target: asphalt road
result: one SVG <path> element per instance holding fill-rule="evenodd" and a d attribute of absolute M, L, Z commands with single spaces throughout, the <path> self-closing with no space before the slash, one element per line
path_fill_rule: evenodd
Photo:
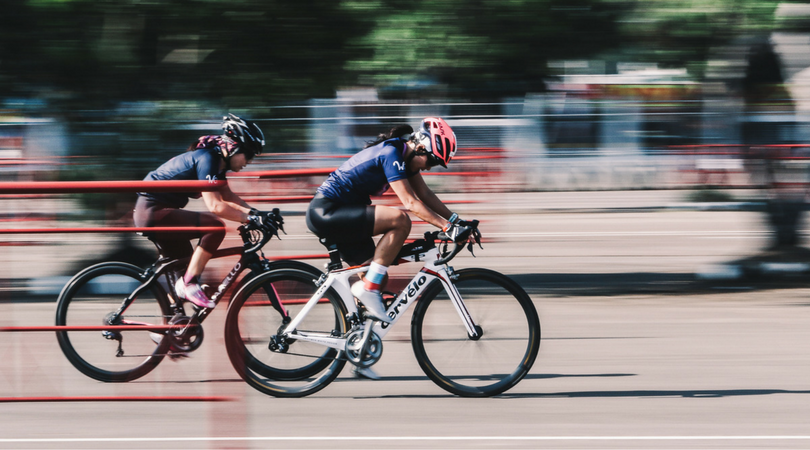
<path fill-rule="evenodd" d="M 0 397 L 213 396 L 225 401 L 130 401 L 0 402 L 0 448 L 601 448 L 810 448 L 810 291 L 803 283 L 696 283 L 693 273 L 701 267 L 755 254 L 768 240 L 758 213 L 729 211 L 637 210 L 611 211 L 596 207 L 565 211 L 520 207 L 514 203 L 496 208 L 470 204 L 464 212 L 481 217 L 490 240 L 475 258 L 459 257 L 456 267 L 484 266 L 505 272 L 521 282 L 531 294 L 542 319 L 543 337 L 539 358 L 526 380 L 499 397 L 484 399 L 457 398 L 438 388 L 422 373 L 413 356 L 404 322 L 386 338 L 383 359 L 374 367 L 384 377 L 381 381 L 355 380 L 346 368 L 340 378 L 321 392 L 303 399 L 278 399 L 259 394 L 239 379 L 227 360 L 222 337 L 224 310 L 217 310 L 205 324 L 206 339 L 202 347 L 185 361 L 165 361 L 147 377 L 127 384 L 103 384 L 84 377 L 65 360 L 52 333 L 4 333 L 0 339 Z M 0 305 L 0 325 L 45 325 L 53 323 L 54 304 L 47 301 L 27 302 L 12 291 Z M 272 250 L 289 254 L 320 250 L 294 229 L 300 216 L 290 215 L 290 235 Z"/>

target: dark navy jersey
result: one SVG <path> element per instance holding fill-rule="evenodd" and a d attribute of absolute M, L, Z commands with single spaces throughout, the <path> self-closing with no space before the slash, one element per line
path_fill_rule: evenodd
<path fill-rule="evenodd" d="M 212 182 L 226 179 L 226 170 L 219 170 L 223 157 L 218 153 L 216 148 L 202 148 L 175 156 L 155 170 L 147 174 L 143 181 L 180 180 L 205 180 Z M 138 192 L 139 195 L 171 207 L 182 208 L 186 206 L 190 198 L 201 198 L 201 193 L 176 193 L 172 192 L 162 193 L 146 193 Z"/>
<path fill-rule="evenodd" d="M 416 174 L 407 170 L 404 160 L 405 147 L 405 141 L 399 138 L 394 138 L 360 151 L 345 162 L 334 172 L 327 179 L 316 191 L 331 200 L 346 204 L 371 204 L 370 196 L 382 195 L 390 186 L 391 182 L 405 179 Z"/>

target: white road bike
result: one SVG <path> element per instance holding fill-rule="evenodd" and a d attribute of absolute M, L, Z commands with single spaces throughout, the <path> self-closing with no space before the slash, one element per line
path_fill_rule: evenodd
<path fill-rule="evenodd" d="M 416 359 L 427 376 L 443 389 L 460 396 L 479 397 L 498 395 L 516 385 L 530 370 L 538 353 L 541 336 L 538 314 L 528 294 L 513 280 L 495 271 L 476 268 L 456 270 L 446 264 L 466 246 L 471 251 L 474 242 L 481 243 L 475 220 L 469 242 L 454 243 L 442 232 L 425 233 L 425 238 L 403 246 L 396 263 L 424 261 L 424 266 L 397 296 L 386 292 L 387 314 L 393 321 L 389 324 L 366 318 L 365 311 L 350 292 L 350 278 L 368 270 L 368 265 L 344 268 L 335 245 L 322 239 L 330 254 L 329 270 L 317 280 L 309 273 L 295 268 L 274 270 L 261 274 L 242 287 L 234 297 L 227 312 L 225 334 L 229 358 L 240 376 L 252 387 L 266 394 L 279 397 L 301 397 L 318 392 L 334 380 L 348 361 L 359 367 L 368 367 L 380 360 L 385 335 L 404 317 L 411 306 L 415 304 L 411 320 L 411 340 Z"/>

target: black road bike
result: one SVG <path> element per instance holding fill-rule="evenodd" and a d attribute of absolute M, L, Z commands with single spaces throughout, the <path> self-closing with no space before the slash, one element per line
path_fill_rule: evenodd
<path fill-rule="evenodd" d="M 59 295 L 56 314 L 56 325 L 71 328 L 55 332 L 60 346 L 70 363 L 84 374 L 94 379 L 106 382 L 125 382 L 137 379 L 149 373 L 167 356 L 174 358 L 184 357 L 201 346 L 204 335 L 202 324 L 214 308 L 200 308 L 190 303 L 191 314 L 187 313 L 184 303 L 175 298 L 173 286 L 186 267 L 189 259 L 165 258 L 163 250 L 154 239 L 154 235 L 145 234 L 158 247 L 159 259 L 146 269 L 122 262 L 102 262 L 82 270 L 67 283 Z M 219 250 L 215 257 L 242 255 L 210 298 L 218 304 L 234 284 L 236 293 L 247 283 L 263 273 L 279 269 L 291 269 L 308 274 L 316 281 L 322 275 L 321 271 L 311 265 L 297 261 L 269 261 L 260 250 L 283 226 L 283 220 L 277 208 L 262 223 L 252 221 L 238 227 L 244 246 Z"/>

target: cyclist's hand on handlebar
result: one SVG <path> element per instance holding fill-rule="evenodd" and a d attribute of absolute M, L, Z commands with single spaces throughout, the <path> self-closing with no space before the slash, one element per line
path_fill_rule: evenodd
<path fill-rule="evenodd" d="M 247 222 L 252 223 L 258 226 L 266 229 L 272 234 L 278 236 L 278 230 L 284 232 L 283 225 L 284 221 L 278 208 L 275 208 L 271 211 L 260 211 L 253 208 L 249 214 Z"/>
<path fill-rule="evenodd" d="M 469 238 L 472 228 L 468 226 L 457 224 L 449 223 L 444 227 L 443 231 L 449 240 L 459 243 L 465 242 Z"/>
<path fill-rule="evenodd" d="M 449 240 L 461 244 L 465 242 L 472 236 L 478 235 L 476 240 L 480 241 L 480 234 L 477 230 L 478 221 L 466 221 L 459 218 L 454 212 L 446 226 L 442 230 Z"/>
<path fill-rule="evenodd" d="M 469 221 L 459 220 L 455 214 L 451 218 L 450 222 L 443 228 L 441 232 L 425 233 L 426 239 L 432 242 L 436 239 L 441 240 L 444 246 L 440 251 L 436 264 L 445 264 L 452 259 L 462 250 L 466 247 L 474 256 L 473 249 L 474 244 L 478 244 L 481 248 L 481 234 L 478 229 L 479 221 L 475 220 Z M 449 242 L 453 242 L 453 248 L 448 248 Z"/>
<path fill-rule="evenodd" d="M 467 221 L 459 219 L 455 213 L 451 218 L 450 222 L 446 225 L 443 231 L 445 235 L 448 239 L 457 243 L 458 244 L 468 243 L 468 250 L 472 252 L 472 248 L 474 243 L 479 245 L 482 249 L 481 242 L 481 234 L 477 227 L 479 223 L 477 220 Z"/>

